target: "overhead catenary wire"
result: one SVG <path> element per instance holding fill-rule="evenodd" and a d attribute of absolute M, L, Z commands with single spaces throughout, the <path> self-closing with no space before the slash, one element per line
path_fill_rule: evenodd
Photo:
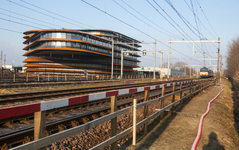
<path fill-rule="evenodd" d="M 187 37 L 189 37 L 190 40 L 193 41 L 188 34 L 186 34 L 186 32 L 180 27 L 176 21 L 173 20 L 175 19 L 172 19 L 173 18 L 169 15 L 168 14 L 155 0 L 153 0 L 156 5 L 170 18 L 170 20 L 171 20 L 174 22 L 172 23 L 160 12 L 159 11 L 155 6 L 154 8 L 154 5 L 147 0 L 146 0 L 157 12 L 171 24 L 175 29 L 185 37 L 185 39 L 187 39 L 189 41 Z M 178 28 L 185 33 L 185 35 L 183 35 L 173 24 L 173 23 L 177 25 Z M 204 51 L 202 50 L 201 50 L 202 52 Z M 196 45 L 197 47 L 197 44 Z"/>
<path fill-rule="evenodd" d="M 18 24 L 20 24 L 26 26 L 35 28 L 39 29 L 43 29 L 35 26 L 34 26 L 22 23 L 16 21 L 8 20 L 10 19 L 5 19 L 0 17 L 1 20 L 12 22 Z"/>
<path fill-rule="evenodd" d="M 198 32 L 198 35 L 196 36 L 200 37 L 198 38 L 201 39 L 201 35 L 202 36 L 206 38 L 198 29 L 198 25 L 197 28 L 197 30 L 192 24 L 191 26 L 190 22 L 185 19 L 177 10 L 169 0 L 165 0 L 173 9 L 178 15 L 180 18 L 192 32 L 196 35 L 197 34 L 186 24 L 188 24 L 192 27 Z M 194 17 L 197 25 L 197 22 L 195 16 L 194 9 L 193 8 L 193 4 L 191 3 L 193 11 Z M 204 52 L 202 44 L 201 42 L 201 48 L 199 49 L 202 49 L 203 53 L 204 54 L 205 54 L 205 50 Z M 207 54 L 211 57 L 213 57 L 209 54 Z"/>
<path fill-rule="evenodd" d="M 209 21 L 204 12 L 198 1 L 199 0 L 196 0 L 199 6 L 199 7 L 203 13 L 206 19 L 213 30 L 214 32 L 217 36 L 218 37 L 219 37 L 218 34 L 217 34 Z"/>
<path fill-rule="evenodd" d="M 8 0 L 9 2 L 17 5 L 30 10 L 41 14 L 49 17 L 63 22 L 73 25 L 78 27 L 85 28 L 81 26 L 80 25 L 69 22 L 65 20 L 61 19 L 58 18 L 47 14 L 36 10 L 23 5 L 17 3 L 10 0 Z"/>
<path fill-rule="evenodd" d="M 13 32 L 22 34 L 23 32 L 13 30 L 9 29 L 3 28 L 0 27 L 1 31 L 2 30 Z"/>
<path fill-rule="evenodd" d="M 81 1 L 94 8 L 104 13 L 117 20 L 134 29 L 147 36 L 153 39 L 157 39 L 144 32 L 135 27 L 124 21 L 110 14 L 105 11 L 104 11 L 97 7 L 83 0 L 81 0 Z M 190 58 L 190 57 L 180 52 L 175 49 L 171 49 L 182 55 L 186 57 Z M 158 40 L 155 41 L 157 41 L 164 45 L 165 46 L 169 47 L 168 46 L 168 45 Z"/>
<path fill-rule="evenodd" d="M 3 13 L 0 12 L 0 14 L 14 18 L 19 20 L 28 22 L 34 24 L 47 27 L 47 28 L 51 28 L 51 27 L 41 24 L 30 21 L 16 17 L 14 17 L 14 16 Z"/>
<path fill-rule="evenodd" d="M 145 16 L 141 13 L 135 9 L 127 3 L 125 1 L 121 0 L 122 2 L 137 13 L 141 16 L 147 20 L 161 29 L 168 33 L 168 34 L 166 35 L 171 34 L 170 36 L 175 37 L 179 39 L 183 39 L 180 37 L 179 37 L 176 35 L 168 31 L 157 24 L 151 20 L 147 17 Z"/>
<path fill-rule="evenodd" d="M 187 38 L 188 37 L 192 40 L 190 41 L 194 41 L 189 37 L 189 35 L 187 34 L 183 35 L 174 25 L 174 23 L 173 25 L 174 22 L 177 26 L 177 27 L 181 28 L 179 29 L 181 30 L 185 33 L 185 31 L 173 20 L 175 19 L 171 19 L 173 18 L 169 16 L 167 12 L 165 12 L 165 10 L 154 0 L 153 0 L 156 5 L 170 18 L 173 22 L 173 23 L 169 21 L 164 15 L 160 12 L 159 11 L 154 5 L 147 0 L 146 0 L 159 14 L 173 26 L 177 31 L 185 37 L 185 39 L 189 40 Z M 204 51 L 204 50 L 200 50 L 201 52 L 202 55 Z M 197 49 L 198 45 L 196 43 L 197 48 L 196 46 L 197 50 L 198 48 Z M 185 35 L 186 35 L 188 36 L 186 37 Z M 192 42 L 191 43 L 192 45 Z"/>
<path fill-rule="evenodd" d="M 51 13 L 55 15 L 63 18 L 71 21 L 76 22 L 85 26 L 87 26 L 91 28 L 96 28 L 89 25 L 83 23 L 72 19 L 64 16 L 56 13 L 48 10 L 40 7 L 32 4 L 23 0 L 19 0 L 21 1 L 32 6 L 36 7 L 37 8 L 45 11 Z"/>
<path fill-rule="evenodd" d="M 5 8 L 0 8 L 0 10 L 5 10 L 3 11 L 9 12 L 13 14 L 14 14 L 27 18 L 37 21 L 42 22 L 40 23 L 45 23 L 49 25 L 51 25 L 55 27 L 57 26 L 60 27 L 59 25 L 53 24 L 52 23 L 41 20 L 34 18 L 24 15 L 17 13 L 9 10 L 3 9 Z"/>

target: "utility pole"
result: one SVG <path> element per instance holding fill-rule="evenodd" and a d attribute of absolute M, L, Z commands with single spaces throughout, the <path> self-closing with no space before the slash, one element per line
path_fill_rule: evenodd
<path fill-rule="evenodd" d="M 170 43 L 171 39 L 169 39 L 169 47 L 168 60 L 168 64 L 167 77 L 168 82 L 169 80 L 169 75 L 170 61 L 170 47 L 171 41 Z"/>
<path fill-rule="evenodd" d="M 220 65 L 220 81 L 221 83 L 222 71 L 222 55 L 219 56 L 221 57 L 220 60 L 221 58 Z"/>
<path fill-rule="evenodd" d="M 218 42 L 218 55 L 217 68 L 217 74 L 216 78 L 218 79 L 216 79 L 218 84 L 219 80 L 219 63 L 220 49 L 220 42 Z M 218 38 L 218 41 L 220 41 L 220 38 Z"/>
<path fill-rule="evenodd" d="M 4 67 L 6 70 L 6 54 L 4 54 Z"/>
<path fill-rule="evenodd" d="M 155 74 L 156 60 L 156 39 L 155 41 L 154 45 L 155 43 L 154 50 L 154 70 L 153 79 L 157 79 L 155 78 Z"/>
<path fill-rule="evenodd" d="M 198 77 L 198 57 L 197 59 L 197 79 Z"/>
<path fill-rule="evenodd" d="M 1 63 L 1 71 L 2 69 L 2 60 L 3 56 L 2 58 L 3 54 L 3 51 L 1 51 L 1 61 L 0 59 Z"/>
<path fill-rule="evenodd" d="M 163 56 L 163 50 L 161 50 L 161 59 L 160 68 L 162 69 Z"/>
<path fill-rule="evenodd" d="M 191 77 L 191 63 L 192 59 L 190 57 L 190 79 Z"/>
<path fill-rule="evenodd" d="M 161 52 L 159 51 L 155 51 L 156 49 L 156 39 L 155 42 L 146 42 L 134 43 L 134 40 L 133 43 L 120 43 L 120 44 L 128 44 L 133 44 L 133 48 L 134 48 L 134 44 L 155 44 L 155 50 L 153 51 L 145 51 L 146 50 L 143 51 L 132 51 L 134 50 L 130 51 L 121 51 L 121 80 L 123 76 L 123 61 L 124 53 L 128 54 L 126 53 L 132 53 L 132 55 L 135 53 L 144 53 L 144 51 L 146 52 L 155 53 L 156 56 L 156 52 Z M 114 44 L 119 44 L 118 42 Z M 155 60 L 154 62 L 156 62 Z"/>
<path fill-rule="evenodd" d="M 112 59 L 111 72 L 111 79 L 113 79 L 113 72 L 114 58 L 114 38 L 112 38 Z"/>

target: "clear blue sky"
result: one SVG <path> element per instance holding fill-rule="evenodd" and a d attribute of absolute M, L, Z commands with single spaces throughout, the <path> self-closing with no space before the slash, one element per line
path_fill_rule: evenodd
<path fill-rule="evenodd" d="M 141 41 L 148 42 L 154 42 L 155 38 L 157 41 L 157 50 L 164 50 L 163 61 L 166 62 L 168 55 L 168 42 L 169 38 L 174 41 L 181 40 L 200 40 L 200 38 L 206 38 L 209 40 L 217 40 L 219 36 L 221 40 L 221 54 L 226 57 L 228 44 L 239 32 L 239 21 L 238 17 L 239 11 L 238 7 L 239 5 L 239 0 L 192 0 L 193 7 L 197 18 L 196 22 L 192 10 L 191 0 L 129 0 L 114 0 L 87 0 L 87 2 L 105 12 L 102 12 L 80 0 L 65 1 L 53 0 L 1 0 L 0 11 L 0 48 L 7 57 L 7 64 L 22 65 L 25 58 L 21 55 L 26 51 L 22 50 L 25 46 L 22 32 L 34 29 L 60 28 L 77 29 L 87 29 L 91 28 L 112 30 L 117 31 Z M 197 53 L 193 55 L 192 52 L 193 47 L 191 43 L 187 44 L 181 43 L 180 44 L 172 43 L 171 58 L 186 59 L 193 58 L 192 64 L 196 64 L 197 57 L 201 58 L 204 56 L 198 51 L 207 52 L 206 58 L 217 57 L 217 43 L 199 44 L 196 49 Z M 141 66 L 153 66 L 153 54 L 148 54 L 140 58 L 141 62 Z M 142 49 L 152 51 L 154 46 L 152 45 L 142 45 Z M 191 23 L 186 25 L 172 7 L 168 3 L 172 5 L 185 21 Z M 157 57 L 156 66 L 160 65 L 160 56 L 158 52 Z M 160 14 L 161 12 L 173 25 L 173 26 Z M 171 19 L 159 8 L 161 7 L 171 18 Z M 2 30 L 4 29 L 13 30 L 21 33 Z M 120 21 L 106 14 L 107 13 L 121 20 Z M 206 19 L 202 11 L 202 9 L 207 17 Z M 186 26 L 189 25 L 193 32 Z M 216 66 L 216 60 L 212 63 Z M 176 59 L 170 62 L 175 63 Z M 199 63 L 204 64 L 201 60 Z M 207 60 L 206 64 L 210 64 Z M 182 37 L 187 34 L 187 37 Z M 208 18 L 210 25 L 207 20 Z"/>

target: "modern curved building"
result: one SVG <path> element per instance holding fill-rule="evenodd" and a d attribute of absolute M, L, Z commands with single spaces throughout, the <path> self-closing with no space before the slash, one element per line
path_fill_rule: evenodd
<path fill-rule="evenodd" d="M 43 30 L 31 30 L 24 32 L 25 36 L 23 37 L 26 39 L 23 43 L 27 45 L 22 49 L 27 51 L 22 55 L 27 57 L 23 62 L 27 63 L 23 66 L 28 68 L 25 70 L 29 73 L 52 74 L 77 74 L 82 73 L 86 69 L 88 74 L 99 74 L 109 75 L 111 74 L 112 54 L 112 43 L 114 39 L 114 75 L 120 75 L 121 61 L 121 51 L 127 50 L 131 50 L 138 51 L 141 46 L 137 44 L 141 42 L 120 33 L 108 30 L 93 29 L 85 30 L 56 29 L 45 29 Z M 124 56 L 123 63 L 123 71 L 124 75 L 129 75 L 133 74 L 133 68 L 139 67 L 138 63 L 140 62 L 137 58 L 141 56 L 135 54 L 131 54 L 127 56 Z M 125 43 L 137 43 L 135 44 L 123 44 Z"/>

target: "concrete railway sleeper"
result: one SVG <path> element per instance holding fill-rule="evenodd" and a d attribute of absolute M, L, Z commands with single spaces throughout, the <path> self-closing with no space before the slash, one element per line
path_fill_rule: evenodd
<path fill-rule="evenodd" d="M 81 115 L 65 118 L 61 120 L 65 120 L 65 124 L 64 121 L 59 120 L 46 123 L 46 130 L 47 128 L 46 134 L 44 131 L 44 134 L 49 135 L 54 133 L 60 131 L 76 126 L 80 124 L 85 123 L 93 119 L 95 119 L 106 114 L 110 113 L 110 107 L 103 109 L 99 109 L 89 112 L 85 113 L 85 117 L 84 115 Z M 22 135 L 20 139 L 25 139 L 18 142 L 23 143 L 27 142 L 32 139 L 33 135 L 32 127 L 28 127 L 30 128 L 22 129 Z M 5 138 L 5 146 L 11 147 L 12 145 L 16 145 L 17 141 L 10 143 L 6 141 L 8 141 L 7 138 L 13 139 L 14 136 L 18 135 L 17 137 L 19 138 L 20 133 L 17 133 L 17 131 L 15 131 L 15 135 L 13 131 L 12 133 L 14 134 L 4 134 L 7 135 L 0 140 L 0 141 L 4 141 Z M 161 94 L 162 93 L 158 91 L 160 90 L 153 90 L 155 91 L 151 91 L 149 95 L 150 98 L 148 99 L 153 99 L 159 97 Z M 129 102 L 121 102 L 121 104 L 118 104 L 116 108 L 121 109 L 130 105 L 132 105 L 132 100 Z M 182 89 L 182 85 L 178 85 L 175 89 L 175 85 L 174 84 L 173 89 L 176 91 Z M 131 99 L 133 98 L 137 98 L 136 94 L 134 93 L 135 96 L 127 96 L 130 97 Z M 168 89 L 167 91 L 166 89 L 166 93 L 168 93 L 173 90 Z M 193 88 L 198 88 L 202 85 L 198 85 Z M 38 138 L 36 136 L 35 139 L 37 139 L 42 137 L 38 135 Z M 138 100 L 140 102 L 144 100 L 142 98 Z M 119 96 L 118 99 L 122 99 Z M 189 86 L 184 85 L 186 86 L 184 88 Z M 1 145 L 4 145 L 2 142 Z M 121 100 L 119 100 L 120 103 Z M 142 91 L 141 94 L 142 96 Z M 153 94 L 156 93 L 158 94 Z M 41 135 L 44 136 L 46 135 Z M 123 97 L 122 98 L 123 99 L 124 99 Z M 78 121 L 77 119 L 78 117 Z M 56 127 L 57 125 L 57 129 Z"/>
<path fill-rule="evenodd" d="M 101 117 L 91 121 L 86 119 L 86 123 L 64 131 L 65 132 L 59 132 L 55 134 L 50 135 L 44 138 L 24 144 L 14 148 L 13 149 L 21 150 L 26 149 L 38 149 L 55 142 L 68 137 L 85 131 L 91 128 L 93 128 L 102 123 L 108 120 L 111 120 L 127 112 L 131 112 L 132 108 L 128 107 L 121 110 L 117 110 L 116 112 L 105 115 Z M 156 102 L 159 102 L 168 97 L 173 97 L 173 95 L 178 94 L 180 95 L 180 100 L 176 100 L 176 101 L 169 104 L 168 104 L 155 113 L 149 116 L 146 116 L 146 118 L 142 120 L 138 123 L 137 124 L 136 128 L 138 128 L 143 125 L 147 123 L 150 120 L 154 118 L 161 113 L 166 109 L 171 109 L 174 105 L 179 104 L 184 99 L 188 97 L 191 98 L 191 95 L 194 95 L 201 91 L 202 89 L 212 85 L 211 82 L 207 82 L 200 84 L 196 85 L 192 85 L 188 88 L 186 88 L 182 89 L 180 85 L 181 90 L 177 90 L 177 92 L 175 87 L 176 92 L 164 95 L 164 91 L 161 95 L 161 97 L 147 101 L 144 102 L 137 105 L 137 108 L 144 107 L 148 105 L 153 104 Z M 101 143 L 97 145 L 91 145 L 90 147 L 86 144 L 87 148 L 96 149 L 102 149 L 106 147 L 111 144 L 112 147 L 116 141 L 120 139 L 132 132 L 132 127 L 131 127 L 121 132 L 116 135 L 111 135 L 112 137 Z M 192 92 L 188 94 L 183 97 L 181 97 L 185 91 L 189 91 Z M 116 131 L 112 131 L 117 129 L 117 127 L 111 127 L 111 132 L 111 133 Z M 112 108 L 114 104 L 112 102 L 111 104 L 111 108 Z M 111 111 L 109 110 L 108 110 L 108 114 Z M 198 87 L 202 87 L 201 89 Z M 190 89 L 195 89 L 195 92 L 194 90 Z M 114 102 L 115 104 L 118 102 Z M 90 141 L 87 142 L 91 142 L 91 139 Z"/>

